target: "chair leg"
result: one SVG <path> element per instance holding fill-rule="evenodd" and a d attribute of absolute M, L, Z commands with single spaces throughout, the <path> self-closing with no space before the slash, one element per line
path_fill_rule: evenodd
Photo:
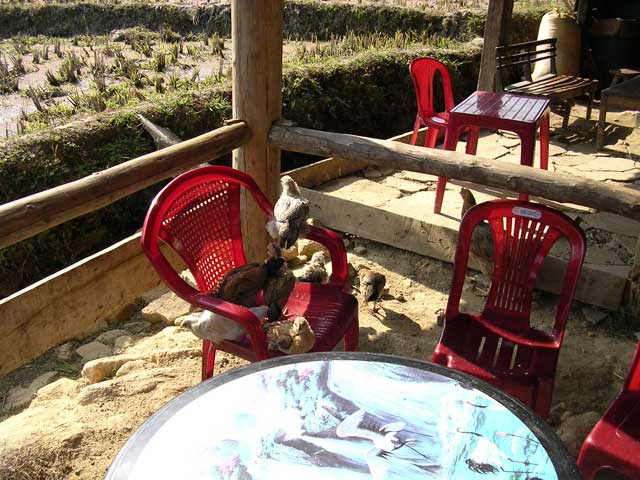
<path fill-rule="evenodd" d="M 213 375 L 214 366 L 216 350 L 215 345 L 211 342 L 204 339 L 202 347 L 202 381 L 206 380 L 212 377 Z"/>
<path fill-rule="evenodd" d="M 596 145 L 598 150 L 602 150 L 604 143 L 604 132 L 606 116 L 607 108 L 607 97 L 603 94 L 600 101 L 599 110 L 599 118 L 597 130 L 596 141 Z"/>
<path fill-rule="evenodd" d="M 344 335 L 344 351 L 358 351 L 359 343 L 359 325 L 357 317 Z"/>
<path fill-rule="evenodd" d="M 588 100 L 586 116 L 586 119 L 589 120 L 591 119 L 591 116 L 593 104 L 593 100 L 595 93 L 595 91 L 596 90 L 592 91 L 587 94 Z"/>
<path fill-rule="evenodd" d="M 409 143 L 412 145 L 416 145 L 417 140 L 419 132 L 420 125 L 420 121 L 418 117 L 417 116 L 414 123 L 413 132 Z"/>
<path fill-rule="evenodd" d="M 426 132 L 424 145 L 425 147 L 434 148 L 436 144 L 438 135 L 438 129 L 437 129 L 433 127 L 428 127 Z"/>
<path fill-rule="evenodd" d="M 540 127 L 540 169 L 548 170 L 549 144 L 549 131 L 550 115 L 548 114 L 543 117 Z"/>

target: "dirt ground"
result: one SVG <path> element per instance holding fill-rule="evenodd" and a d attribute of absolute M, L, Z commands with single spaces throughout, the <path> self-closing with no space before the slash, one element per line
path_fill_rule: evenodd
<path fill-rule="evenodd" d="M 142 422 L 167 402 L 199 381 L 199 341 L 187 330 L 167 325 L 187 310 L 166 307 L 164 323 L 144 324 L 138 311 L 131 322 L 104 326 L 103 330 L 121 329 L 132 338 L 131 346 L 113 349 L 122 364 L 115 376 L 92 384 L 78 373 L 84 363 L 75 353 L 66 361 L 60 361 L 60 350 L 51 352 L 32 364 L 15 372 L 0 382 L 0 399 L 6 408 L 8 386 L 27 385 L 44 372 L 56 372 L 53 381 L 39 390 L 30 406 L 22 411 L 5 412 L 0 427 L 0 479 L 39 479 L 102 478 L 113 458 L 124 443 Z M 348 258 L 353 267 L 366 266 L 386 275 L 388 288 L 379 313 L 375 314 L 367 307 L 360 306 L 360 348 L 364 351 L 387 353 L 428 360 L 442 330 L 436 323 L 436 312 L 446 306 L 451 272 L 451 265 L 415 254 L 361 239 L 351 238 L 351 244 L 360 254 L 349 251 Z M 635 344 L 633 333 L 620 334 L 618 329 L 621 319 L 611 313 L 600 327 L 587 327 L 582 305 L 576 303 L 572 308 L 558 368 L 552 423 L 575 455 L 583 438 L 621 387 Z M 546 294 L 537 294 L 534 304 L 533 322 L 548 325 L 552 322 L 556 297 Z M 463 295 L 466 310 L 480 309 L 484 299 L 469 280 Z M 219 355 L 216 364 L 216 374 L 245 363 L 234 357 Z M 93 337 L 72 343 L 74 348 L 95 338 L 98 332 Z"/>

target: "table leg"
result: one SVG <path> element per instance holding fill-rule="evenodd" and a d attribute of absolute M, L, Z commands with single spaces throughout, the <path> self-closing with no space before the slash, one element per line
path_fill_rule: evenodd
<path fill-rule="evenodd" d="M 479 136 L 479 128 L 475 127 L 469 127 L 467 137 L 467 142 L 465 152 L 471 155 L 475 155 L 477 151 L 477 147 Z"/>
<path fill-rule="evenodd" d="M 548 171 L 549 144 L 549 118 L 550 116 L 548 112 L 542 119 L 540 127 L 540 168 Z"/>
<path fill-rule="evenodd" d="M 445 142 L 444 149 L 447 150 L 455 151 L 460 132 L 462 126 L 454 124 L 453 125 L 450 120 L 445 135 Z M 447 181 L 447 177 L 438 177 L 438 180 L 436 190 L 436 195 L 434 207 L 434 213 L 439 214 L 441 210 L 444 195 Z"/>
<path fill-rule="evenodd" d="M 536 128 L 534 125 L 529 131 L 523 132 L 518 132 L 521 140 L 521 165 L 532 167 L 535 151 L 535 138 Z M 524 193 L 519 193 L 519 200 L 526 201 L 530 200 L 528 194 Z"/>
<path fill-rule="evenodd" d="M 597 130 L 596 143 L 597 149 L 600 150 L 602 149 L 604 142 L 604 130 L 606 117 L 607 103 L 607 98 L 605 94 L 602 93 L 599 108 L 599 118 Z"/>

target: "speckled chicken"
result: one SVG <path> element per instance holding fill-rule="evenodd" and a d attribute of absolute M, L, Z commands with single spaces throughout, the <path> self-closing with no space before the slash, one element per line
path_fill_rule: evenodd
<path fill-rule="evenodd" d="M 325 254 L 320 251 L 313 254 L 309 263 L 305 265 L 301 273 L 298 277 L 298 281 L 312 283 L 326 283 L 328 280 L 328 273 L 325 268 L 326 260 Z"/>
<path fill-rule="evenodd" d="M 284 311 L 287 302 L 291 294 L 295 287 L 296 279 L 293 273 L 288 267 L 281 255 L 281 248 L 274 243 L 270 243 L 268 247 L 268 253 L 269 257 L 266 261 L 275 260 L 283 260 L 279 269 L 267 278 L 263 288 L 263 295 L 264 303 L 269 307 L 268 316 L 269 322 L 274 321 L 279 319 Z"/>
<path fill-rule="evenodd" d="M 213 296 L 229 302 L 248 307 L 256 306 L 256 299 L 258 294 L 264 287 L 267 281 L 279 274 L 281 268 L 285 262 L 282 258 L 270 258 L 261 263 L 249 263 L 229 270 L 223 277 L 218 286 L 212 293 Z"/>
<path fill-rule="evenodd" d="M 280 247 L 287 249 L 291 247 L 297 240 L 299 236 L 305 235 L 308 229 L 307 221 L 309 214 L 309 202 L 301 194 L 298 186 L 294 180 L 289 176 L 283 176 L 281 180 L 282 192 L 274 207 L 274 218 L 267 222 L 266 227 L 269 234 L 273 239 L 277 240 Z"/>
<path fill-rule="evenodd" d="M 358 276 L 360 284 L 360 291 L 365 303 L 373 302 L 372 312 L 377 312 L 378 308 L 378 304 L 383 293 L 386 283 L 386 278 L 383 274 L 367 269 L 363 269 L 358 272 Z"/>
<path fill-rule="evenodd" d="M 274 350 L 278 350 L 287 354 L 299 354 L 307 352 L 312 349 L 315 343 L 315 335 L 305 317 L 296 317 L 293 322 L 286 320 L 265 324 L 265 332 L 267 339 L 269 349 Z"/>
<path fill-rule="evenodd" d="M 490 225 L 485 222 L 481 222 L 475 228 L 472 237 L 470 248 L 470 258 L 475 261 L 483 275 L 483 279 L 487 284 L 491 284 L 494 266 L 493 260 L 494 252 L 494 246 L 493 237 Z M 461 218 L 463 218 L 467 211 L 471 208 L 476 205 L 476 201 L 471 191 L 465 188 L 461 188 L 460 194 L 463 199 L 463 204 L 461 212 Z"/>
<path fill-rule="evenodd" d="M 209 340 L 215 343 L 220 343 L 225 340 L 238 341 L 243 338 L 246 332 L 240 324 L 228 318 L 206 310 L 198 314 L 192 314 L 176 320 L 176 325 L 189 329 L 197 337 L 204 340 Z M 267 306 L 259 306 L 248 309 L 262 322 L 267 312 Z"/>

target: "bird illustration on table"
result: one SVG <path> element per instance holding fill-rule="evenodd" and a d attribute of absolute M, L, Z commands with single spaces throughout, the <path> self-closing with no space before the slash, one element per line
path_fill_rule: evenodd
<path fill-rule="evenodd" d="M 277 240 L 280 247 L 288 249 L 296 242 L 298 238 L 305 235 L 308 230 L 307 220 L 309 215 L 309 202 L 301 195 L 299 187 L 293 179 L 289 176 L 283 176 L 281 180 L 282 192 L 274 207 L 274 217 L 267 222 L 266 227 L 269 234 L 273 239 Z"/>
<path fill-rule="evenodd" d="M 377 312 L 378 308 L 378 304 L 383 294 L 386 283 L 386 278 L 383 274 L 364 268 L 358 272 L 358 276 L 360 284 L 360 291 L 365 303 L 373 302 L 372 312 Z"/>
<path fill-rule="evenodd" d="M 485 222 L 480 222 L 475 228 L 472 235 L 469 256 L 478 266 L 482 274 L 483 282 L 487 285 L 491 284 L 494 268 L 494 245 L 493 236 L 490 225 Z M 463 204 L 461 212 L 461 218 L 463 218 L 469 209 L 476 205 L 476 199 L 470 190 L 466 188 L 462 188 L 459 193 L 463 199 Z"/>
<path fill-rule="evenodd" d="M 265 326 L 265 332 L 267 339 L 269 349 L 274 350 L 278 350 L 286 354 L 299 354 L 308 352 L 315 345 L 315 335 L 305 317 L 296 317 L 293 321 L 285 320 L 267 323 Z"/>
<path fill-rule="evenodd" d="M 209 340 L 217 344 L 221 343 L 225 340 L 238 341 L 242 339 L 246 333 L 244 329 L 239 323 L 228 318 L 213 312 L 205 310 L 202 313 L 189 315 L 176 320 L 176 325 L 191 330 L 194 335 L 199 338 L 205 340 Z M 268 306 L 259 306 L 248 309 L 257 317 L 258 320 L 262 322 L 267 313 Z"/>
<path fill-rule="evenodd" d="M 275 272 L 267 277 L 263 287 L 263 299 L 265 304 L 269 307 L 268 314 L 269 321 L 276 321 L 284 314 L 286 314 L 286 304 L 295 287 L 296 279 L 293 273 L 288 267 L 282 256 L 280 247 L 274 243 L 268 244 L 268 258 L 266 262 L 282 260 L 280 268 Z"/>
<path fill-rule="evenodd" d="M 328 280 L 328 273 L 325 267 L 327 261 L 324 252 L 318 251 L 313 254 L 309 263 L 303 267 L 301 274 L 298 277 L 298 281 L 312 283 L 326 283 Z"/>

